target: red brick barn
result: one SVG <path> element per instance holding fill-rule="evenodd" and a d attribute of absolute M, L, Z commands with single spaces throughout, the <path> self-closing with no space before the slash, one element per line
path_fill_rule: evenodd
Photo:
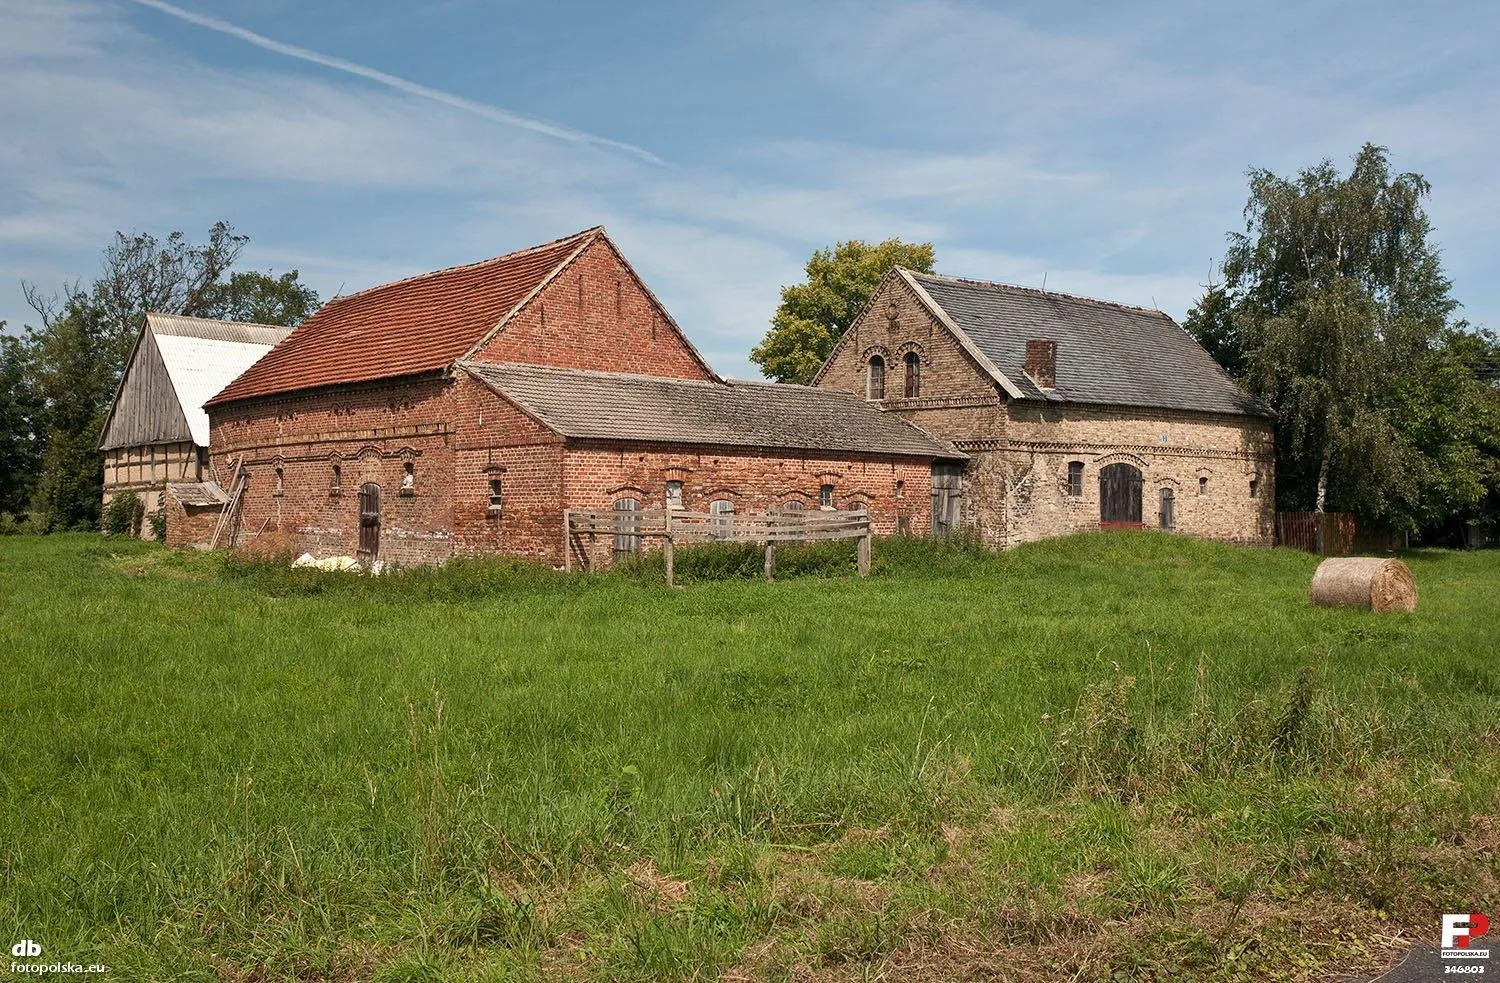
<path fill-rule="evenodd" d="M 805 508 L 867 506 L 877 531 L 929 531 L 933 468 L 965 460 L 955 448 L 859 398 L 830 390 L 725 381 L 717 377 L 601 228 L 487 261 L 410 278 L 332 301 L 208 403 L 214 479 L 229 491 L 242 468 L 246 487 L 231 525 L 240 543 L 277 529 L 317 556 L 352 555 L 402 563 L 439 562 L 455 554 L 513 554 L 562 564 L 564 509 L 665 508 L 744 512 L 800 501 Z M 582 543 L 579 549 L 604 557 L 615 543 Z"/>

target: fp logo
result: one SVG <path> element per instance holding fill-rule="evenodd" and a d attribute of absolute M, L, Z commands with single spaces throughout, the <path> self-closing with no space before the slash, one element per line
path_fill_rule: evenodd
<path fill-rule="evenodd" d="M 26 939 L 11 946 L 11 952 L 14 957 L 33 958 L 41 955 L 42 947 L 34 940 Z"/>
<path fill-rule="evenodd" d="M 1444 913 L 1442 917 L 1442 959 L 1487 959 L 1489 954 L 1488 950 L 1470 948 L 1471 939 L 1484 937 L 1489 928 L 1489 921 L 1486 915 L 1478 913 Z"/>

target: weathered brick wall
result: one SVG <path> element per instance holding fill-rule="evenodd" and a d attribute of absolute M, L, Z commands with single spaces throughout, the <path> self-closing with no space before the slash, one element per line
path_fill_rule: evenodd
<path fill-rule="evenodd" d="M 213 532 L 222 512 L 222 508 L 187 507 L 170 494 L 163 494 L 163 500 L 166 522 L 166 546 L 178 549 L 206 549 L 211 541 Z"/>
<path fill-rule="evenodd" d="M 865 394 L 870 355 L 880 352 L 887 362 L 884 408 L 896 411 L 933 434 L 952 440 L 972 458 L 965 475 L 963 521 L 986 542 L 1005 546 L 1099 527 L 1098 471 L 1107 464 L 1125 460 L 1142 470 L 1144 526 L 1156 526 L 1160 488 L 1174 489 L 1175 530 L 1185 534 L 1240 542 L 1269 543 L 1272 532 L 1274 489 L 1273 445 L 1266 420 L 1130 408 L 1051 406 L 1009 400 L 936 317 L 930 314 L 903 280 L 895 277 L 885 280 L 873 300 L 832 354 L 817 384 Z M 921 356 L 921 393 L 918 399 L 904 398 L 904 354 L 912 350 Z M 1067 467 L 1070 460 L 1084 463 L 1083 495 L 1067 494 Z M 1257 495 L 1250 496 L 1250 479 L 1257 479 Z M 1199 477 L 1209 478 L 1200 497 Z"/>
<path fill-rule="evenodd" d="M 465 373 L 457 379 L 454 389 L 454 417 L 453 546 L 455 554 L 503 554 L 536 557 L 555 563 L 561 563 L 562 519 L 562 439 Z M 500 481 L 501 500 L 498 509 L 491 506 L 491 481 Z"/>
<path fill-rule="evenodd" d="M 597 240 L 475 355 L 477 361 L 512 362 L 695 379 L 709 378 L 710 374 L 636 276 L 604 238 Z"/>
<path fill-rule="evenodd" d="M 451 552 L 453 460 L 449 382 L 436 378 L 362 386 L 249 401 L 211 409 L 211 464 L 215 478 L 228 492 L 232 483 L 234 461 L 243 457 L 250 475 L 237 541 L 248 542 L 264 531 L 282 530 L 295 535 L 300 548 L 320 557 L 355 554 L 358 538 L 359 489 L 366 482 L 381 487 L 380 560 L 402 564 L 442 562 Z M 401 493 L 407 463 L 411 463 L 415 481 L 412 494 Z M 342 471 L 335 491 L 334 466 Z M 279 495 L 276 468 L 282 469 Z"/>
<path fill-rule="evenodd" d="M 1078 406 L 1052 407 L 1016 402 L 1010 404 L 1006 441 L 961 440 L 996 491 L 973 499 L 974 521 L 986 530 L 1009 529 L 1008 535 L 991 541 L 1012 544 L 1099 527 L 1099 471 L 1109 463 L 1126 462 L 1142 471 L 1143 526 L 1157 528 L 1161 488 L 1172 489 L 1176 532 L 1234 542 L 1270 544 L 1273 530 L 1274 486 L 1273 442 L 1268 421 L 1169 411 Z M 1068 463 L 1083 463 L 1082 495 L 1068 495 Z"/>
<path fill-rule="evenodd" d="M 600 442 L 569 445 L 564 457 L 564 486 L 568 509 L 610 509 L 618 498 L 637 498 L 642 509 L 664 509 L 667 480 L 683 481 L 683 507 L 690 512 L 706 512 L 714 499 L 733 500 L 737 514 L 762 514 L 795 499 L 808 510 L 819 510 L 820 485 L 834 485 L 834 508 L 851 509 L 861 502 L 869 509 L 876 535 L 891 535 L 901 528 L 917 536 L 929 533 L 931 524 L 931 467 L 925 460 L 875 458 L 866 456 L 766 451 L 744 448 L 693 447 L 656 444 L 608 444 Z M 608 565 L 612 550 L 612 537 L 598 535 L 582 545 L 593 565 Z M 643 546 L 654 549 L 660 542 L 647 540 Z M 562 543 L 559 529 L 554 555 Z"/>
<path fill-rule="evenodd" d="M 919 425 L 934 414 L 955 414 L 967 426 L 994 426 L 1004 418 L 993 411 L 999 402 L 994 385 L 959 342 L 920 302 L 907 283 L 896 276 L 884 281 L 865 310 L 842 339 L 822 371 L 817 384 L 866 395 L 869 358 L 878 352 L 886 361 L 885 409 L 898 409 Z M 920 359 L 920 395 L 912 400 L 905 397 L 905 355 L 914 351 Z"/>

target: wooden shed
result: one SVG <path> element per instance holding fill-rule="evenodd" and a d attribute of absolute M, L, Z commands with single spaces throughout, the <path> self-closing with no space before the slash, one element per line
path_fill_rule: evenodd
<path fill-rule="evenodd" d="M 142 499 L 146 518 L 163 509 L 162 496 L 168 482 L 199 482 L 208 475 L 209 422 L 202 405 L 251 366 L 291 332 L 292 328 L 150 313 L 127 363 L 101 434 L 99 449 L 103 455 L 103 501 L 106 506 L 117 495 L 132 491 Z M 150 536 L 150 519 L 143 519 L 139 535 Z"/>

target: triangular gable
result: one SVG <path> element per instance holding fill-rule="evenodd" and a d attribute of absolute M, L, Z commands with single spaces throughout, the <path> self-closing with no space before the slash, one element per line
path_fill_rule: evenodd
<path fill-rule="evenodd" d="M 856 334 L 854 329 L 868 314 L 877 297 L 881 295 L 884 288 L 893 281 L 899 281 L 905 285 L 931 317 L 943 327 L 963 350 L 978 370 L 989 378 L 1013 399 L 1025 399 L 1024 392 L 996 366 L 917 281 L 907 269 L 898 266 L 891 269 L 876 287 L 843 336 L 837 341 L 812 381 L 812 385 L 819 385 L 831 365 Z"/>
<path fill-rule="evenodd" d="M 148 320 L 138 335 L 117 388 L 99 437 L 98 450 L 192 440 L 192 431 L 157 345 Z"/>
<path fill-rule="evenodd" d="M 640 290 L 693 361 L 697 363 L 709 378 L 719 378 L 707 361 L 689 339 L 675 319 L 638 273 L 603 227 L 595 228 L 584 242 L 540 282 L 498 323 L 481 337 L 458 361 L 467 361 L 480 358 L 483 351 L 495 338 L 518 318 L 583 256 L 595 243 L 601 243 L 608 248 L 620 267 Z"/>

